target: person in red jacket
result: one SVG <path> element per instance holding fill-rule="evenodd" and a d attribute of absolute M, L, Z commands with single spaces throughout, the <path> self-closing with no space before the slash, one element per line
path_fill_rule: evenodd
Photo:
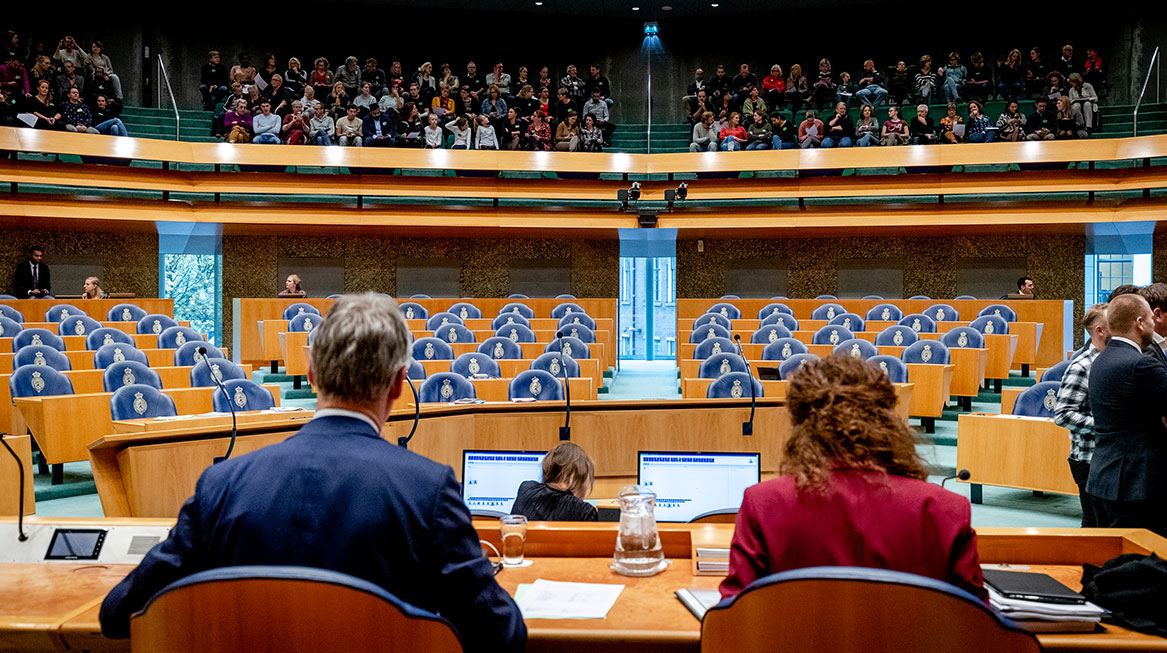
<path fill-rule="evenodd" d="M 928 473 L 905 423 L 895 412 L 895 391 L 882 369 L 855 358 L 839 355 L 807 363 L 788 378 L 787 400 L 793 426 L 778 477 L 747 489 L 738 515 L 730 553 L 729 574 L 719 587 L 723 599 L 737 595 L 755 580 L 780 571 L 817 566 L 854 566 L 902 571 L 947 582 L 987 601 L 967 499 L 925 481 Z"/>

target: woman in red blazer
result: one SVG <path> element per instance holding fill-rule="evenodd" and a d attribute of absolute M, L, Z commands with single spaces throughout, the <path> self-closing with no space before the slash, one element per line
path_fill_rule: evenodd
<path fill-rule="evenodd" d="M 723 598 L 734 596 L 758 578 L 786 570 L 818 566 L 855 566 L 903 571 L 948 582 L 987 601 L 967 499 L 926 482 L 925 462 L 916 454 L 914 438 L 894 410 L 896 398 L 891 384 L 881 369 L 849 356 L 835 356 L 808 363 L 790 377 L 787 398 L 793 426 L 778 477 L 747 489 L 737 518 L 730 556 L 729 574 L 719 587 Z"/>

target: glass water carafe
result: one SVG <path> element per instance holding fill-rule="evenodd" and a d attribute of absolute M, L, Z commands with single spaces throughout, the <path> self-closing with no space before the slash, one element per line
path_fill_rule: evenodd
<path fill-rule="evenodd" d="M 647 488 L 639 485 L 633 485 L 624 487 L 617 496 L 622 509 L 612 568 L 618 573 L 629 576 L 650 576 L 664 570 L 666 566 L 659 538 L 654 512 L 656 494 Z"/>

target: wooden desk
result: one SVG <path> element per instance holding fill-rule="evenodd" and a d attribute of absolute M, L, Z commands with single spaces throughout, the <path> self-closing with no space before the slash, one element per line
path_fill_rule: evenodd
<path fill-rule="evenodd" d="M 1002 486 L 1078 496 L 1078 488 L 1071 475 L 1067 461 L 1071 447 L 1068 430 L 1048 419 L 974 413 L 959 415 L 956 469 L 969 469 L 972 502 L 981 503 L 982 485 Z"/>
<path fill-rule="evenodd" d="M 535 356 L 526 357 L 519 359 L 497 359 L 501 375 L 505 378 L 512 378 L 521 372 L 530 369 Z M 587 359 L 574 359 L 580 367 L 580 376 L 590 378 L 596 390 L 603 385 L 603 379 L 600 361 L 594 357 Z M 435 373 L 450 371 L 452 360 L 421 360 L 420 362 L 426 371 L 427 377 Z"/>
<path fill-rule="evenodd" d="M 174 366 L 176 349 L 140 349 L 146 356 L 150 367 L 165 367 Z M 73 370 L 94 370 L 94 351 L 79 350 L 68 350 L 62 353 L 69 359 Z M 0 353 L 0 374 L 10 374 L 13 370 L 14 353 Z M 226 356 L 230 352 L 225 348 L 221 348 Z"/>
<path fill-rule="evenodd" d="M 69 304 L 79 309 L 87 315 L 101 322 L 107 321 L 108 311 L 118 304 L 127 303 L 138 306 L 150 314 L 157 313 L 173 317 L 173 300 L 158 298 L 134 298 L 132 299 L 32 299 L 0 300 L 0 304 L 8 305 L 21 312 L 26 323 L 43 321 L 46 313 L 51 307 L 61 304 Z"/>
<path fill-rule="evenodd" d="M 1011 415 L 1017 399 L 1028 387 L 1023 387 L 1011 386 L 1009 387 L 1003 387 L 1001 393 L 1001 414 L 1006 415 Z"/>
<path fill-rule="evenodd" d="M 13 489 L 19 487 L 24 495 L 24 514 L 30 515 L 35 513 L 35 502 L 31 456 L 31 439 L 27 434 L 2 436 L 4 441 L 16 454 L 21 468 L 25 470 L 23 485 L 19 485 L 19 472 L 7 451 L 0 445 L 0 516 L 13 516 L 18 514 L 20 506 L 20 495 Z"/>
<path fill-rule="evenodd" d="M 696 399 L 705 398 L 709 385 L 716 379 L 700 378 L 681 378 L 682 398 L 689 399 Z M 893 383 L 897 398 L 896 411 L 906 423 L 909 419 L 910 407 L 913 399 L 914 387 L 912 383 Z M 786 380 L 762 380 L 762 384 L 765 398 L 784 399 L 786 395 L 788 383 Z M 762 361 L 751 361 L 752 369 L 757 369 L 756 365 Z M 749 399 L 748 391 L 743 398 Z"/>

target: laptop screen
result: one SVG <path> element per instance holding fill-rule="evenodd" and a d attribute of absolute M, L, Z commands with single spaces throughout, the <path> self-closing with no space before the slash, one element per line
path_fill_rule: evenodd
<path fill-rule="evenodd" d="M 547 452 L 470 450 L 463 450 L 462 492 L 465 503 L 471 511 L 485 511 L 509 515 L 520 484 L 528 480 L 542 481 L 542 462 Z"/>
<path fill-rule="evenodd" d="M 655 515 L 657 522 L 688 522 L 708 512 L 740 508 L 745 489 L 760 481 L 760 455 L 756 453 L 654 452 L 638 452 L 638 483 L 656 492 Z"/>

